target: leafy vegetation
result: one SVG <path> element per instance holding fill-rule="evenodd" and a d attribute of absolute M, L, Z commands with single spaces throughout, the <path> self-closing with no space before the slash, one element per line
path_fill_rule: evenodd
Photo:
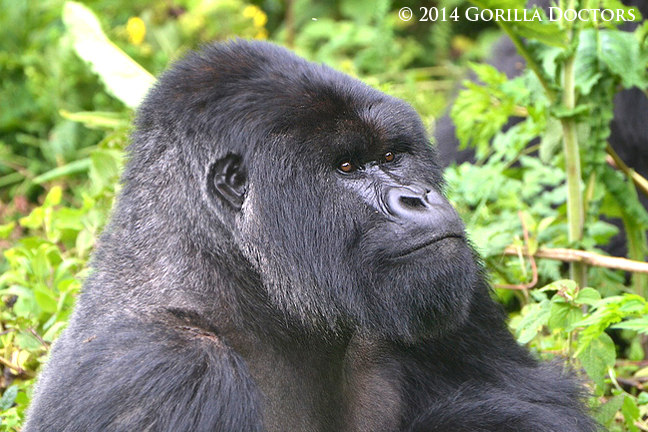
<path fill-rule="evenodd" d="M 555 280 L 565 276 L 558 263 L 536 262 L 533 257 L 540 248 L 569 248 L 595 251 L 616 233 L 616 228 L 600 220 L 601 215 L 621 217 L 628 237 L 630 257 L 643 262 L 646 255 L 647 213 L 637 200 L 637 193 L 631 181 L 606 162 L 606 152 L 613 152 L 607 144 L 613 112 L 613 97 L 618 90 L 635 86 L 645 89 L 648 84 L 647 65 L 646 23 L 632 33 L 591 21 L 568 21 L 564 18 L 554 23 L 546 19 L 521 26 L 501 22 L 502 29 L 511 38 L 527 64 L 525 74 L 512 80 L 488 65 L 471 65 L 481 84 L 467 83 L 452 110 L 460 141 L 475 145 L 483 163 L 452 168 L 449 175 L 455 200 L 468 215 L 477 244 L 481 245 L 497 286 L 519 289 L 516 293 L 504 293 L 503 298 L 517 294 L 522 307 L 511 323 L 521 343 L 528 343 L 542 355 L 558 354 L 575 367 L 582 368 L 593 383 L 592 390 L 597 397 L 591 401 L 599 421 L 613 430 L 648 430 L 644 417 L 648 411 L 648 395 L 643 392 L 645 370 L 647 286 L 646 273 L 634 273 L 628 286 L 623 275 L 601 267 L 589 267 L 578 261 L 572 263 L 568 280 Z M 513 2 L 475 0 L 475 4 L 490 9 L 509 8 Z M 501 129 L 511 116 L 524 117 L 523 121 L 503 133 Z M 501 256 L 507 250 L 518 257 L 510 261 L 502 261 Z M 517 237 L 512 239 L 508 226 L 519 226 Z M 625 8 L 620 2 L 604 2 L 607 7 Z M 561 5 L 578 10 L 576 2 L 570 1 Z M 537 136 L 541 142 L 530 149 L 529 144 Z M 548 282 L 543 289 L 528 290 Z M 538 156 L 530 156 L 529 150 L 537 150 Z M 581 2 L 580 7 L 587 8 L 587 2 Z"/>
<path fill-rule="evenodd" d="M 630 258 L 643 262 L 647 252 L 648 215 L 640 204 L 629 172 L 616 170 L 606 161 L 613 96 L 620 88 L 648 88 L 648 24 L 640 25 L 634 33 L 618 31 L 612 24 L 566 20 L 518 23 L 500 22 L 501 30 L 513 39 L 528 65 L 524 75 L 511 80 L 493 68 L 480 62 L 497 34 L 493 23 L 403 21 L 398 14 L 402 2 L 360 0 L 312 1 L 175 0 L 167 2 L 92 0 L 82 4 L 62 1 L 0 0 L 0 69 L 3 77 L 0 87 L 0 228 L 0 366 L 4 372 L 0 380 L 0 431 L 19 431 L 35 377 L 52 343 L 65 326 L 86 273 L 89 254 L 109 214 L 116 193 L 134 107 L 159 72 L 172 60 L 205 41 L 237 37 L 270 39 L 289 46 L 307 58 L 327 63 L 410 102 L 430 125 L 441 114 L 460 76 L 469 68 L 480 82 L 466 82 L 451 110 L 460 140 L 476 148 L 479 162 L 450 167 L 447 172 L 449 194 L 466 221 L 472 240 L 484 258 L 500 300 L 511 313 L 511 326 L 520 343 L 527 344 L 542 358 L 560 357 L 590 381 L 592 407 L 598 419 L 612 431 L 648 430 L 648 392 L 644 391 L 648 368 L 645 352 L 648 347 L 648 275 L 636 272 L 627 277 L 618 266 L 587 266 L 580 262 L 569 272 L 561 259 L 578 249 L 601 256 L 601 249 L 618 230 L 599 216 L 621 217 L 627 234 Z M 474 0 L 480 8 L 522 9 L 523 0 Z M 442 0 L 438 6 L 464 10 L 469 4 L 456 0 Z M 505 132 L 501 130 L 511 116 L 525 118 Z M 598 8 L 599 1 L 587 0 L 569 7 Z M 604 0 L 603 7 L 628 10 L 616 0 Z"/>

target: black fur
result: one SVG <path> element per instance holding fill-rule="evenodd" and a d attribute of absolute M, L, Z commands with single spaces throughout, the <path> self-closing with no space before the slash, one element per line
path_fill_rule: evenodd
<path fill-rule="evenodd" d="M 310 63 L 268 43 L 238 41 L 210 46 L 185 58 L 163 75 L 140 109 L 121 195 L 93 259 L 93 272 L 86 282 L 70 325 L 54 346 L 49 363 L 40 378 L 24 431 L 414 431 L 581 432 L 598 430 L 583 408 L 581 387 L 553 366 L 539 364 L 510 336 L 501 308 L 493 301 L 457 215 L 443 197 L 441 172 L 417 114 L 407 105 L 327 67 Z M 359 168 L 347 173 L 340 171 L 342 161 Z"/>

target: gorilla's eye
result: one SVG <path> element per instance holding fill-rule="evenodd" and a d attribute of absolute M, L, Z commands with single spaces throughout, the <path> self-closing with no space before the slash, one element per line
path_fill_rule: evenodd
<path fill-rule="evenodd" d="M 393 161 L 395 157 L 394 153 L 390 151 L 387 151 L 383 156 L 384 161 L 389 162 Z"/>
<path fill-rule="evenodd" d="M 353 163 L 348 160 L 341 161 L 338 167 L 342 172 L 349 173 L 355 171 L 357 168 Z"/>

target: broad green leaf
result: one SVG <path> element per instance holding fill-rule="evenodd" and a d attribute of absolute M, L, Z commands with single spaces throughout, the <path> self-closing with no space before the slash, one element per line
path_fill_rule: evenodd
<path fill-rule="evenodd" d="M 5 239 L 9 237 L 16 225 L 17 224 L 13 221 L 6 224 L 0 225 L 0 239 Z"/>
<path fill-rule="evenodd" d="M 120 154 L 113 151 L 103 150 L 99 150 L 92 153 L 91 157 L 92 163 L 90 171 L 90 177 L 96 184 L 102 187 L 107 186 L 114 183 L 119 174 Z"/>
<path fill-rule="evenodd" d="M 562 127 L 560 121 L 552 117 L 550 117 L 547 122 L 547 126 L 545 132 L 542 136 L 539 151 L 539 155 L 542 162 L 547 163 L 551 162 L 553 156 L 559 152 L 561 148 L 563 135 Z"/>
<path fill-rule="evenodd" d="M 47 195 L 43 204 L 43 207 L 52 207 L 60 204 L 62 196 L 62 188 L 59 186 L 54 186 Z"/>
<path fill-rule="evenodd" d="M 606 403 L 600 407 L 598 409 L 595 414 L 595 419 L 601 424 L 607 427 L 614 418 L 616 414 L 621 408 L 623 404 L 625 399 L 625 395 L 621 394 L 613 397 Z"/>
<path fill-rule="evenodd" d="M 648 56 L 640 47 L 639 42 L 633 33 L 618 31 L 600 31 L 600 59 L 608 68 L 612 72 L 620 78 L 625 88 L 629 88 L 636 86 L 640 88 L 644 88 L 648 86 L 648 76 L 646 72 L 646 64 L 648 60 Z"/>
<path fill-rule="evenodd" d="M 0 411 L 4 411 L 12 407 L 18 394 L 19 389 L 17 385 L 13 385 L 6 389 L 4 393 L 0 399 Z"/>
<path fill-rule="evenodd" d="M 556 330 L 563 330 L 570 326 L 572 323 L 576 322 L 582 318 L 582 313 L 579 308 L 573 306 L 567 303 L 560 303 L 552 302 L 550 312 L 550 316 L 547 323 L 550 328 Z"/>
<path fill-rule="evenodd" d="M 592 88 L 602 76 L 600 69 L 597 37 L 597 32 L 591 28 L 580 33 L 579 42 L 574 61 L 574 76 L 577 77 L 575 84 L 577 88 L 582 95 L 587 95 L 591 92 Z"/>
<path fill-rule="evenodd" d="M 42 343 L 32 334 L 25 331 L 20 331 L 16 336 L 15 341 L 17 345 L 26 350 L 32 350 L 37 349 L 42 347 Z"/>
<path fill-rule="evenodd" d="M 606 333 L 602 333 L 599 337 L 591 342 L 578 356 L 585 370 L 590 378 L 601 388 L 605 388 L 605 376 L 609 368 L 613 367 L 616 359 L 616 354 L 614 342 Z"/>
<path fill-rule="evenodd" d="M 577 293 L 575 297 L 574 302 L 578 304 L 594 305 L 601 300 L 601 296 L 599 292 L 592 288 L 584 288 Z"/>
<path fill-rule="evenodd" d="M 90 63 L 94 70 L 99 75 L 106 86 L 107 90 L 129 107 L 136 108 L 155 81 L 154 77 L 109 40 L 103 32 L 99 22 L 93 12 L 81 3 L 73 2 L 65 2 L 63 14 L 63 20 L 72 38 L 74 47 L 77 53 L 81 58 Z"/>
<path fill-rule="evenodd" d="M 619 233 L 619 228 L 612 224 L 601 220 L 598 220 L 586 225 L 586 235 L 593 238 L 597 244 L 604 245 L 608 243 L 612 237 Z"/>
<path fill-rule="evenodd" d="M 34 295 L 35 299 L 39 306 L 42 310 L 48 313 L 55 313 L 57 309 L 57 301 L 51 290 L 45 286 L 41 285 L 37 285 L 34 289 Z"/>
<path fill-rule="evenodd" d="M 36 301 L 32 290 L 23 286 L 14 285 L 6 289 L 0 291 L 0 295 L 16 295 L 17 299 L 12 309 L 16 316 L 27 317 L 38 314 L 40 310 Z"/>
<path fill-rule="evenodd" d="M 19 222 L 21 226 L 31 229 L 36 229 L 41 228 L 45 218 L 45 209 L 42 207 L 38 207 L 33 209 L 29 215 L 20 219 Z"/>
<path fill-rule="evenodd" d="M 534 338 L 543 325 L 546 325 L 550 316 L 550 311 L 551 303 L 549 300 L 545 300 L 536 305 L 531 305 L 527 306 L 527 312 L 520 321 L 517 328 L 518 338 L 518 342 L 522 344 L 526 344 Z"/>
<path fill-rule="evenodd" d="M 626 426 L 627 426 L 632 430 L 633 426 L 638 431 L 634 425 L 634 421 L 638 419 L 640 415 L 639 409 L 633 397 L 629 396 L 626 396 L 621 410 L 624 416 L 626 422 Z"/>
<path fill-rule="evenodd" d="M 50 275 L 51 270 L 51 266 L 50 262 L 48 258 L 48 250 L 50 246 L 46 244 L 39 247 L 34 255 L 31 260 L 31 268 L 34 275 L 39 281 L 44 282 Z"/>
<path fill-rule="evenodd" d="M 54 222 L 57 229 L 68 229 L 72 230 L 79 231 L 84 228 L 82 221 L 85 211 L 82 209 L 64 207 L 57 210 L 55 214 Z"/>

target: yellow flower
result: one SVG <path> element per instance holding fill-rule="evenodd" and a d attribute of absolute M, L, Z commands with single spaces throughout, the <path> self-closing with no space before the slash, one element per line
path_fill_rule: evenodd
<path fill-rule="evenodd" d="M 340 67 L 345 73 L 353 73 L 354 69 L 355 69 L 353 61 L 350 59 L 346 59 L 341 62 Z"/>
<path fill-rule="evenodd" d="M 255 27 L 260 28 L 264 26 L 267 22 L 267 16 L 261 9 L 254 5 L 251 5 L 246 7 L 243 11 L 244 17 L 248 18 L 252 18 Z"/>
<path fill-rule="evenodd" d="M 252 18 L 256 14 L 259 9 L 258 7 L 253 5 L 248 5 L 243 11 L 243 16 L 247 18 Z"/>
<path fill-rule="evenodd" d="M 146 34 L 146 27 L 144 22 L 141 18 L 137 17 L 132 17 L 128 19 L 127 26 L 127 31 L 130 41 L 135 45 L 140 45 L 143 41 Z"/>

